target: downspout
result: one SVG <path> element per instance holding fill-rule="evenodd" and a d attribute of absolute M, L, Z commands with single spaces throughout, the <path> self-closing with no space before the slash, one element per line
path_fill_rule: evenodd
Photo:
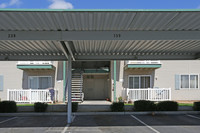
<path fill-rule="evenodd" d="M 116 96 L 116 60 L 114 60 L 114 102 L 116 102 L 117 101 Z"/>
<path fill-rule="evenodd" d="M 63 61 L 63 102 L 65 102 L 66 98 L 66 92 L 65 88 L 66 84 L 66 61 Z"/>

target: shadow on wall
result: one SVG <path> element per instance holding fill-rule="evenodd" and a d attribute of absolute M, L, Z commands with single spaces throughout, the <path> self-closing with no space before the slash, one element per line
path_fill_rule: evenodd
<path fill-rule="evenodd" d="M 56 81 L 63 80 L 63 61 L 58 61 L 57 67 L 56 70 L 57 68 L 57 73 L 56 78 L 57 76 L 56 80 L 58 80 Z M 67 61 L 66 63 L 66 68 L 67 66 Z M 66 71 L 67 73 L 67 68 Z"/>

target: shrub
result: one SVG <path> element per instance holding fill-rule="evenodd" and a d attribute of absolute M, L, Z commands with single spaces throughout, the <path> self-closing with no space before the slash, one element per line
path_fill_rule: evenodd
<path fill-rule="evenodd" d="M 119 103 L 120 102 L 123 102 L 123 100 L 121 96 L 118 98 Z"/>
<path fill-rule="evenodd" d="M 1 102 L 0 103 L 0 112 L 3 113 L 12 113 L 17 112 L 17 108 L 16 103 L 15 101 L 3 101 Z"/>
<path fill-rule="evenodd" d="M 111 106 L 110 107 L 112 112 L 120 112 L 124 111 L 124 103 L 122 102 L 113 102 Z"/>
<path fill-rule="evenodd" d="M 160 111 L 177 111 L 178 109 L 178 103 L 174 101 L 161 101 L 163 102 L 159 102 L 157 105 L 157 110 Z"/>
<path fill-rule="evenodd" d="M 48 106 L 48 104 L 46 103 L 45 103 L 38 102 L 34 103 L 34 111 L 37 112 L 45 112 Z"/>
<path fill-rule="evenodd" d="M 78 102 L 72 102 L 72 112 L 77 112 L 78 108 Z"/>
<path fill-rule="evenodd" d="M 135 101 L 134 104 L 134 111 L 155 111 L 156 107 L 155 103 L 153 101 L 141 100 L 137 100 L 139 101 Z"/>
<path fill-rule="evenodd" d="M 193 106 L 193 110 L 196 111 L 200 111 L 200 102 L 194 102 Z"/>

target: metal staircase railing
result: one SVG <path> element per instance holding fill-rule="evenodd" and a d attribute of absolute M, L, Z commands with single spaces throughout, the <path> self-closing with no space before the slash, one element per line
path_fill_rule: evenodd
<path fill-rule="evenodd" d="M 72 102 L 83 102 L 84 96 L 84 94 L 82 90 L 83 86 L 83 78 L 82 73 L 74 73 L 72 74 L 72 78 L 71 82 L 72 80 L 71 86 L 72 84 Z"/>

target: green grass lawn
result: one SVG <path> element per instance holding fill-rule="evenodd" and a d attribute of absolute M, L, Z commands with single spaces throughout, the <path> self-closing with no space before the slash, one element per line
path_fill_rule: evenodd
<path fill-rule="evenodd" d="M 193 103 L 178 103 L 180 107 L 181 106 L 193 106 Z"/>
<path fill-rule="evenodd" d="M 28 104 L 17 104 L 17 106 L 34 106 L 34 104 L 30 104 L 26 103 Z M 48 103 L 48 105 L 54 105 L 56 104 L 52 104 Z"/>
<path fill-rule="evenodd" d="M 133 105 L 133 103 L 124 103 L 124 105 Z"/>
<path fill-rule="evenodd" d="M 17 106 L 34 106 L 34 104 L 17 104 Z"/>

